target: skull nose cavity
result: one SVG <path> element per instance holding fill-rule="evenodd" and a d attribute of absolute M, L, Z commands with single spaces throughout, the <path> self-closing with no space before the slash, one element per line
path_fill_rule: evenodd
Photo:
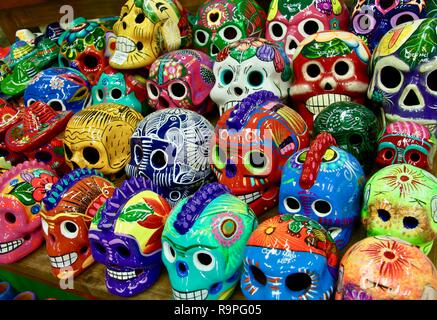
<path fill-rule="evenodd" d="M 234 90 L 234 91 L 237 96 L 241 96 L 243 94 L 243 90 L 239 87 L 235 87 Z"/>
<path fill-rule="evenodd" d="M 211 47 L 211 54 L 214 56 L 218 54 L 220 50 L 219 49 L 216 45 L 213 44 Z"/>
<path fill-rule="evenodd" d="M 312 281 L 311 277 L 306 273 L 304 272 L 298 272 L 300 273 L 295 273 L 291 274 L 286 278 L 285 283 L 286 287 L 290 290 L 294 292 L 300 292 L 308 290 L 311 287 Z"/>
<path fill-rule="evenodd" d="M 298 45 L 296 41 L 295 40 L 291 40 L 289 43 L 288 48 L 289 51 L 292 51 L 296 49 Z"/>
<path fill-rule="evenodd" d="M 332 90 L 333 90 L 333 89 L 332 85 L 328 82 L 327 82 L 324 87 L 325 90 L 330 90 L 328 91 Z"/>
<path fill-rule="evenodd" d="M 232 178 L 236 176 L 237 172 L 237 168 L 236 165 L 228 160 L 227 164 L 226 165 L 226 175 L 228 178 Z"/>
<path fill-rule="evenodd" d="M 55 242 L 56 241 L 56 237 L 51 233 L 49 234 L 49 238 L 51 242 Z"/>
<path fill-rule="evenodd" d="M 127 28 L 127 26 L 126 22 L 122 22 L 122 26 L 125 31 Z"/>
<path fill-rule="evenodd" d="M 415 106 L 420 104 L 419 98 L 418 97 L 414 90 L 410 89 L 406 96 L 404 100 L 404 105 L 409 106 Z"/>
<path fill-rule="evenodd" d="M 160 103 L 161 107 L 166 108 L 168 108 L 170 104 L 169 104 L 168 100 L 162 97 L 159 97 L 159 105 Z"/>
<path fill-rule="evenodd" d="M 79 169 L 80 168 L 78 164 L 75 162 L 73 161 L 71 162 L 73 166 L 73 169 Z"/>
<path fill-rule="evenodd" d="M 179 276 L 182 277 L 186 277 L 188 274 L 188 267 L 186 263 L 182 261 L 178 261 L 176 264 L 176 270 Z"/>

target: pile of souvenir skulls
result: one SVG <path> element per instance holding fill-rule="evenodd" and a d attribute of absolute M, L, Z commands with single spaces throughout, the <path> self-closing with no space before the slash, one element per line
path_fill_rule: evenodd
<path fill-rule="evenodd" d="M 174 299 L 230 299 L 237 285 L 248 299 L 437 299 L 437 270 L 428 255 L 437 236 L 437 178 L 431 171 L 437 144 L 437 17 L 437 9 L 423 1 L 392 1 L 360 0 L 349 10 L 342 0 L 272 0 L 268 12 L 253 0 L 208 0 L 194 13 L 190 13 L 176 0 L 129 0 L 122 6 L 119 18 L 104 20 L 76 19 L 66 31 L 53 23 L 42 36 L 22 31 L 1 62 L 0 143 L 0 265 L 20 261 L 44 244 L 54 277 L 77 277 L 95 262 L 106 265 L 106 287 L 111 294 L 130 298 L 152 287 L 164 271 L 168 274 Z M 368 236 L 348 247 L 352 235 L 362 228 Z"/>

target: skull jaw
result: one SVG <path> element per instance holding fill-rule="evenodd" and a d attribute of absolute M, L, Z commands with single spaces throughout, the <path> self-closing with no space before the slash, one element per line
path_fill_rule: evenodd
<path fill-rule="evenodd" d="M 37 230 L 27 234 L 30 235 L 30 239 L 27 240 L 23 238 L 19 237 L 14 241 L 22 242 L 18 247 L 12 246 L 13 250 L 6 252 L 0 253 L 0 264 L 9 264 L 14 263 L 22 259 L 36 250 L 41 246 L 44 240 L 43 235 L 41 230 Z"/>
<path fill-rule="evenodd" d="M 255 191 L 250 193 L 241 193 L 232 191 L 232 193 L 247 203 L 257 216 L 259 216 L 263 214 L 267 211 L 277 205 L 279 193 L 279 187 L 274 185 L 264 190 Z"/>

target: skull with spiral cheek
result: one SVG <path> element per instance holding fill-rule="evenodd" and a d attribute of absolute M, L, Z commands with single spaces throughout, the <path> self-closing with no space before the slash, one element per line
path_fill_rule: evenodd
<path fill-rule="evenodd" d="M 89 234 L 93 257 L 98 262 L 106 266 L 106 285 L 109 292 L 115 295 L 126 297 L 131 297 L 146 290 L 156 282 L 161 272 L 162 267 L 161 252 L 161 237 L 165 222 L 171 209 L 168 203 L 159 193 L 159 189 L 148 180 L 142 177 L 133 177 L 129 180 L 124 182 L 120 188 L 116 189 L 114 194 L 97 213 L 92 222 Z"/>
<path fill-rule="evenodd" d="M 437 19 L 429 18 L 406 23 L 391 30 L 382 38 L 372 57 L 371 70 L 373 74 L 367 97 L 384 109 L 386 119 L 389 123 L 397 121 L 413 121 L 428 127 L 432 135 L 437 136 L 437 52 L 436 48 L 437 28 Z"/>
<path fill-rule="evenodd" d="M 292 73 L 289 60 L 284 51 L 279 45 L 272 43 L 260 38 L 249 38 L 235 42 L 224 49 L 220 52 L 214 65 L 215 84 L 210 94 L 211 98 L 219 107 L 220 114 L 236 106 L 241 100 L 254 93 L 263 90 L 269 91 L 285 101 L 288 97 L 290 84 L 291 84 Z"/>
<path fill-rule="evenodd" d="M 113 29 L 116 36 L 115 51 L 111 57 L 109 62 L 112 67 L 116 69 L 136 69 L 149 66 L 163 53 L 191 45 L 191 27 L 188 20 L 188 13 L 182 6 L 178 0 L 128 0 L 122 7 L 119 20 L 114 25 Z"/>
<path fill-rule="evenodd" d="M 302 1 L 288 0 L 273 0 L 270 5 L 267 18 L 266 31 L 266 39 L 279 44 L 284 48 L 289 58 L 291 59 L 299 43 L 309 36 L 318 32 L 326 30 L 348 30 L 349 14 L 346 4 L 341 0 L 306 0 Z"/>
<path fill-rule="evenodd" d="M 396 238 L 379 236 L 366 238 L 354 244 L 344 255 L 340 263 L 338 284 L 335 296 L 335 300 L 437 300 L 437 271 L 430 259 L 418 249 L 408 243 Z"/>
<path fill-rule="evenodd" d="M 360 163 L 366 173 L 370 172 L 373 167 L 376 155 L 377 141 L 379 132 L 378 127 L 378 121 L 374 113 L 369 109 L 362 105 L 352 102 L 338 102 L 332 104 L 317 115 L 314 121 L 314 134 L 317 135 L 324 131 L 330 133 L 335 139 L 339 147 L 347 151 L 355 157 Z"/>
<path fill-rule="evenodd" d="M 279 197 L 279 213 L 284 214 L 301 214 L 317 221 L 328 230 L 340 251 L 349 242 L 354 224 L 359 220 L 362 191 L 364 187 L 365 177 L 363 170 L 357 159 L 347 152 L 335 146 L 335 139 L 328 133 L 324 132 L 316 137 L 309 149 L 305 149 L 293 155 L 284 166 Z"/>
<path fill-rule="evenodd" d="M 414 122 L 407 121 L 405 122 L 395 122 L 388 125 L 378 142 L 378 152 L 376 162 L 380 167 L 401 163 L 407 163 L 423 169 L 431 170 L 433 155 L 433 147 L 435 144 L 435 138 L 431 136 L 430 132 L 426 127 Z"/>
<path fill-rule="evenodd" d="M 257 225 L 257 218 L 247 204 L 229 193 L 229 189 L 218 183 L 213 183 L 202 186 L 191 198 L 181 200 L 172 211 L 165 225 L 162 237 L 163 252 L 162 259 L 167 270 L 173 291 L 174 300 L 224 300 L 230 298 L 240 278 L 242 272 L 243 254 L 246 242 Z"/>
<path fill-rule="evenodd" d="M 408 164 L 395 164 L 383 168 L 375 173 L 367 182 L 364 191 L 364 198 L 361 217 L 368 236 L 393 236 L 408 242 L 418 247 L 426 254 L 430 252 L 434 241 L 437 237 L 437 178 L 427 171 Z"/>
<path fill-rule="evenodd" d="M 214 75 L 212 70 L 213 66 L 213 62 L 210 57 L 200 51 L 186 49 L 173 51 L 160 57 L 152 64 L 147 82 L 148 98 L 149 106 L 155 109 L 176 108 L 184 108 L 203 114 L 213 111 L 213 103 L 209 96 L 211 90 L 215 81 Z"/>
<path fill-rule="evenodd" d="M 263 37 L 266 18 L 266 13 L 256 1 L 252 0 L 209 0 L 199 7 L 197 14 L 193 19 L 190 19 L 193 26 L 193 42 L 195 48 L 204 52 L 215 60 L 219 52 L 228 45 L 242 39 L 253 37 Z"/>
<path fill-rule="evenodd" d="M 273 217 L 262 222 L 249 238 L 244 254 L 244 272 L 241 278 L 241 289 L 246 298 L 252 300 L 328 300 L 333 292 L 337 276 L 338 253 L 335 243 L 327 231 L 315 221 L 301 215 L 287 214 Z"/>
<path fill-rule="evenodd" d="M 52 273 L 61 280 L 73 276 L 77 276 L 93 263 L 88 235 L 89 228 L 92 220 L 101 206 L 112 196 L 115 188 L 111 182 L 103 177 L 103 174 L 91 169 L 77 169 L 68 174 L 63 176 L 52 188 L 47 194 L 43 201 L 43 206 L 41 214 L 42 229 L 46 243 L 46 249 L 52 268 Z"/>
<path fill-rule="evenodd" d="M 357 103 L 364 104 L 369 81 L 367 70 L 370 57 L 370 51 L 363 41 L 354 34 L 343 31 L 323 31 L 308 37 L 300 43 L 293 56 L 292 63 L 294 76 L 290 90 L 290 97 L 312 131 L 314 117 L 331 104 L 335 102 L 352 101 Z"/>

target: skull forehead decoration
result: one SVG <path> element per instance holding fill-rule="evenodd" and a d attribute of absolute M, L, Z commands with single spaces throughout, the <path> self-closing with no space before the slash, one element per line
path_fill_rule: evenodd
<path fill-rule="evenodd" d="M 88 239 L 88 231 L 91 221 L 100 207 L 111 197 L 114 190 L 113 184 L 104 178 L 102 174 L 94 170 L 86 169 L 76 169 L 58 181 L 47 194 L 43 201 L 44 205 L 41 214 L 42 229 L 46 244 L 47 253 L 52 267 L 52 274 L 61 279 L 79 275 L 82 271 L 93 263 L 90 245 Z"/>
<path fill-rule="evenodd" d="M 217 61 L 214 65 L 215 84 L 210 95 L 213 101 L 219 106 L 220 114 L 236 106 L 241 100 L 250 95 L 261 90 L 269 91 L 285 101 L 288 97 L 292 74 L 290 63 L 283 49 L 278 45 L 261 38 L 248 38 L 233 43 L 222 50 L 217 57 Z"/>
<path fill-rule="evenodd" d="M 230 194 L 226 187 L 218 183 L 214 183 L 203 186 L 190 198 L 181 200 L 172 211 L 165 225 L 162 237 L 163 252 L 162 259 L 167 269 L 175 300 L 222 300 L 230 298 L 241 277 L 244 248 L 249 237 L 257 225 L 256 217 L 247 204 Z"/>
<path fill-rule="evenodd" d="M 324 132 L 317 136 L 309 149 L 305 149 L 293 155 L 287 162 L 284 167 L 280 189 L 279 213 L 284 214 L 302 214 L 311 218 L 323 225 L 329 231 L 337 246 L 341 250 L 349 242 L 354 224 L 359 220 L 360 212 L 361 196 L 365 181 L 365 175 L 357 159 L 342 149 L 335 146 L 335 141 L 329 133 Z"/>
<path fill-rule="evenodd" d="M 432 134 L 437 135 L 437 46 L 437 19 L 424 19 L 406 23 L 391 30 L 382 38 L 372 57 L 371 68 L 373 75 L 368 91 L 368 97 L 384 108 L 386 118 L 388 122 L 403 121 L 413 121 L 426 126 Z"/>
<path fill-rule="evenodd" d="M 206 53 L 214 59 L 220 51 L 230 44 L 242 39 L 252 37 L 263 37 L 266 17 L 266 13 L 256 1 L 252 0 L 209 0 L 202 5 L 198 10 L 196 17 L 192 21 L 193 26 L 194 47 Z"/>
<path fill-rule="evenodd" d="M 395 122 L 388 125 L 378 142 L 378 152 L 376 162 L 381 167 L 392 164 L 403 163 L 407 163 L 423 169 L 431 169 L 434 152 L 435 138 L 431 136 L 430 132 L 426 127 L 414 122 L 408 121 L 404 122 Z"/>
<path fill-rule="evenodd" d="M 383 36 L 391 29 L 405 22 L 428 17 L 425 10 L 426 0 L 391 0 L 387 1 L 377 0 L 357 0 L 351 16 L 351 31 L 364 40 L 368 45 L 371 51 L 375 49 Z"/>
<path fill-rule="evenodd" d="M 159 193 L 159 189 L 143 177 L 137 178 L 133 177 L 129 180 L 124 182 L 120 188 L 116 189 L 113 195 L 104 206 L 100 208 L 92 222 L 89 234 L 94 259 L 106 266 L 106 285 L 110 293 L 120 296 L 129 297 L 137 294 L 147 289 L 157 281 L 162 269 L 161 252 L 161 237 L 165 222 L 170 211 L 170 206 Z"/>
<path fill-rule="evenodd" d="M 188 13 L 177 0 L 128 0 L 122 7 L 119 20 L 115 23 L 113 28 L 116 36 L 115 51 L 109 62 L 112 67 L 118 69 L 135 69 L 151 65 L 162 53 L 191 45 L 191 27 L 188 20 Z"/>
<path fill-rule="evenodd" d="M 363 104 L 365 100 L 365 95 L 369 81 L 367 70 L 370 57 L 370 52 L 365 43 L 354 34 L 343 31 L 323 31 L 308 37 L 300 43 L 293 56 L 292 64 L 294 76 L 290 90 L 290 95 L 299 112 L 312 130 L 313 126 L 313 118 L 332 103 L 336 102 L 351 101 Z"/>
<path fill-rule="evenodd" d="M 129 139 L 138 124 L 142 118 L 141 114 L 127 106 L 110 103 L 104 103 L 88 107 L 74 115 L 68 123 L 65 132 L 64 144 L 66 161 L 67 165 L 72 169 L 83 168 L 95 169 L 106 175 L 111 175 L 120 173 L 129 161 L 130 157 Z"/>
<path fill-rule="evenodd" d="M 266 31 L 266 39 L 279 44 L 284 48 L 289 58 L 291 59 L 299 43 L 309 36 L 318 32 L 326 30 L 348 30 L 349 14 L 346 4 L 341 0 L 305 0 L 301 1 L 293 0 L 273 0 L 270 5 L 267 18 Z"/>
<path fill-rule="evenodd" d="M 418 249 L 410 244 L 397 238 L 379 236 L 367 238 L 356 243 L 345 253 L 340 264 L 338 285 L 335 296 L 335 300 L 437 300 L 437 271 L 430 259 Z"/>
<path fill-rule="evenodd" d="M 324 131 L 330 133 L 335 139 L 339 147 L 351 153 L 360 163 L 365 171 L 368 172 L 373 168 L 374 161 L 376 154 L 377 141 L 379 132 L 378 127 L 378 121 L 374 113 L 369 109 L 362 105 L 352 102 L 338 102 L 332 104 L 317 115 L 314 122 L 314 133 L 317 135 Z"/>
<path fill-rule="evenodd" d="M 43 242 L 43 235 L 41 229 L 41 219 L 40 215 L 41 207 L 41 201 L 58 179 L 54 171 L 46 165 L 33 160 L 34 161 L 27 161 L 12 168 L 0 176 L 0 264 L 9 264 L 20 260 L 40 247 Z"/>
<path fill-rule="evenodd" d="M 278 198 L 282 167 L 290 156 L 297 151 L 309 145 L 309 132 L 303 119 L 295 111 L 283 104 L 271 92 L 261 91 L 248 96 L 232 110 L 228 110 L 219 120 L 216 127 L 215 145 L 212 151 L 212 162 L 211 166 L 219 182 L 227 186 L 232 193 L 248 203 L 251 208 L 256 214 L 260 215 L 276 205 Z"/>
<path fill-rule="evenodd" d="M 213 103 L 209 96 L 215 80 L 213 72 L 213 61 L 209 56 L 200 51 L 186 49 L 173 51 L 160 57 L 152 64 L 147 82 L 148 98 L 149 106 L 155 109 L 173 108 L 178 107 L 188 109 L 204 114 L 212 111 Z"/>
<path fill-rule="evenodd" d="M 373 175 L 366 184 L 364 191 L 364 200 L 361 215 L 363 224 L 367 231 L 368 236 L 386 235 L 396 237 L 409 242 L 418 247 L 426 254 L 430 253 L 434 240 L 437 236 L 437 178 L 425 170 L 406 164 L 395 164 L 383 168 Z"/>
<path fill-rule="evenodd" d="M 327 231 L 318 223 L 304 216 L 287 214 L 273 217 L 261 223 L 249 238 L 244 254 L 244 272 L 241 278 L 241 289 L 246 298 L 252 300 L 328 300 L 333 292 L 337 274 L 337 265 L 338 261 L 336 245 Z"/>

